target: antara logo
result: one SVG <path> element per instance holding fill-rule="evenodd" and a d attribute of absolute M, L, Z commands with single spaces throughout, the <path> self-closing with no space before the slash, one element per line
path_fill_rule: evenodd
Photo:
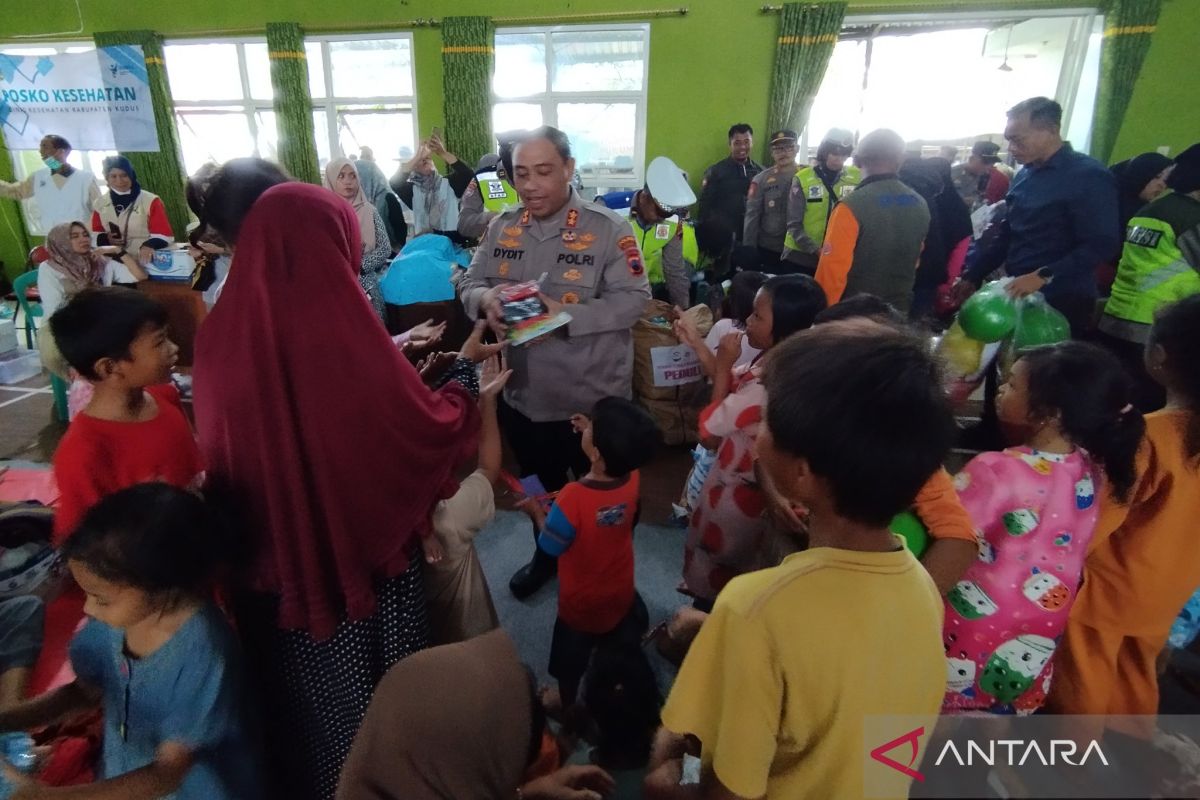
<path fill-rule="evenodd" d="M 922 726 L 906 733 L 895 739 L 881 745 L 870 751 L 870 757 L 884 765 L 918 781 L 925 781 L 924 775 L 913 768 L 919 751 L 919 738 L 925 734 L 925 728 Z M 910 750 L 907 765 L 901 763 L 884 754 L 904 744 L 909 744 Z"/>
<path fill-rule="evenodd" d="M 1048 753 L 1037 740 L 1005 739 L 986 741 L 982 744 L 969 739 L 965 743 L 965 756 L 953 740 L 947 740 L 934 764 L 940 767 L 948 757 L 960 766 L 970 766 L 976 763 L 995 767 L 999 756 L 999 764 L 1010 766 L 1022 766 L 1031 761 L 1042 766 L 1055 766 L 1062 764 L 1073 766 L 1084 766 L 1093 754 L 1106 767 L 1109 763 L 1097 742 L 1092 739 L 1079 756 L 1079 745 L 1073 740 L 1051 739 L 1048 744 Z"/>

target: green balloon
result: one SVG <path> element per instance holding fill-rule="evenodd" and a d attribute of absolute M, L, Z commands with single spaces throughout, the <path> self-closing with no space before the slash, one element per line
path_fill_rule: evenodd
<path fill-rule="evenodd" d="M 914 512 L 906 511 L 895 516 L 889 524 L 890 530 L 904 539 L 907 547 L 915 557 L 920 558 L 929 546 L 930 538 L 927 529 Z"/>
<path fill-rule="evenodd" d="M 998 342 L 1010 334 L 1015 327 L 1017 316 L 1013 301 L 1007 295 L 1001 287 L 986 287 L 973 295 L 962 305 L 957 318 L 962 329 L 970 338 L 986 343 Z"/>
<path fill-rule="evenodd" d="M 1070 339 L 1069 323 L 1063 314 L 1042 301 L 1028 304 L 1021 308 L 1013 338 L 1013 347 L 1018 352 L 1031 348 L 1058 343 Z"/>

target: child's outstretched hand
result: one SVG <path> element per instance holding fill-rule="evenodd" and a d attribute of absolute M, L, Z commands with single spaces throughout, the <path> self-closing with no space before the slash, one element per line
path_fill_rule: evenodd
<path fill-rule="evenodd" d="M 480 380 L 480 397 L 496 397 L 502 390 L 511 376 L 513 371 L 509 369 L 502 370 L 498 356 L 485 360 Z"/>
<path fill-rule="evenodd" d="M 521 796 L 527 800 L 600 800 L 610 794 L 616 785 L 613 778 L 600 767 L 590 765 L 584 766 L 577 765 L 564 767 L 549 775 L 533 780 L 521 787 Z"/>
<path fill-rule="evenodd" d="M 571 416 L 570 421 L 574 432 L 580 434 L 586 431 L 591 425 L 591 420 L 586 414 L 578 413 Z"/>
<path fill-rule="evenodd" d="M 717 363 L 727 369 L 731 369 L 741 355 L 742 347 L 742 341 L 745 335 L 744 331 L 732 331 L 721 337 L 716 354 Z"/>
<path fill-rule="evenodd" d="M 471 335 L 464 344 L 460 352 L 460 356 L 478 364 L 483 362 L 499 353 L 506 346 L 507 340 L 496 344 L 483 344 L 482 338 L 488 326 L 486 321 L 481 320 L 476 323 Z"/>
<path fill-rule="evenodd" d="M 447 327 L 448 322 L 444 321 L 435 325 L 431 318 L 410 329 L 408 333 L 409 337 L 408 341 L 416 349 L 426 349 L 434 346 L 441 340 Z"/>
<path fill-rule="evenodd" d="M 674 333 L 681 343 L 689 345 L 695 349 L 705 345 L 692 319 L 685 316 L 683 311 L 677 306 L 673 309 L 678 316 L 671 325 Z"/>
<path fill-rule="evenodd" d="M 450 353 L 434 353 L 418 361 L 415 366 L 423 382 L 429 386 L 435 385 L 437 381 L 456 360 L 456 354 Z"/>
<path fill-rule="evenodd" d="M 426 562 L 430 564 L 436 564 L 442 561 L 445 557 L 445 553 L 440 541 L 436 535 L 431 535 L 422 540 Z"/>

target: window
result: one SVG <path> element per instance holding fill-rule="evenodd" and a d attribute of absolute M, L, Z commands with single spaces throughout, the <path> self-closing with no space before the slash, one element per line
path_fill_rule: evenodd
<path fill-rule="evenodd" d="M 495 73 L 493 79 L 493 129 L 496 133 L 517 129 L 530 129 L 545 124 L 560 128 L 570 137 L 579 172 L 590 189 L 639 189 L 643 183 L 649 26 L 644 24 L 600 27 L 578 26 L 535 29 L 503 29 L 495 36 Z"/>
<path fill-rule="evenodd" d="M 1064 108 L 1064 134 L 1081 151 L 1088 146 L 1098 67 L 1100 16 L 1075 9 L 1068 12 L 1030 12 L 1013 19 L 1010 14 L 916 15 L 899 18 L 847 17 L 803 136 L 811 158 L 824 132 L 834 127 L 854 129 L 859 136 L 880 127 L 890 127 L 931 156 L 943 144 L 959 145 L 961 153 L 977 139 L 988 138 L 1001 144 L 1006 110 L 1025 98 L 1041 95 L 1057 99 Z"/>
<path fill-rule="evenodd" d="M 357 154 L 361 146 L 371 146 L 382 169 L 393 172 L 401 159 L 411 156 L 415 141 L 414 87 L 411 36 L 407 34 L 386 38 L 308 37 L 305 45 L 313 107 L 313 125 L 321 168 L 334 156 Z M 267 44 L 263 38 L 196 43 L 171 43 L 165 48 L 168 74 L 175 106 L 185 167 L 190 175 L 204 163 L 252 155 L 277 160 L 278 137 Z"/>
<path fill-rule="evenodd" d="M 276 160 L 277 136 L 267 46 L 264 38 L 196 43 L 170 43 L 165 48 L 166 67 L 173 99 L 185 170 L 191 175 L 208 161 L 222 162 L 228 159 L 253 155 Z"/>
<path fill-rule="evenodd" d="M 65 43 L 32 47 L 3 47 L 3 53 L 16 56 L 33 56 L 88 52 L 94 49 L 94 45 L 86 43 Z M 72 150 L 67 162 L 77 168 L 90 172 L 98 178 L 103 187 L 102 162 L 105 157 L 116 155 L 116 151 Z M 44 166 L 38 152 L 33 150 L 10 151 L 16 181 L 21 181 Z M 31 199 L 22 201 L 22 209 L 28 231 L 32 235 L 44 235 L 49 231 L 41 223 L 39 210 Z M 83 222 L 90 224 L 90 219 Z"/>
<path fill-rule="evenodd" d="M 357 155 L 361 147 L 371 147 L 377 163 L 388 176 L 414 153 L 417 140 L 412 40 L 411 34 L 398 34 L 386 38 L 308 37 L 306 43 L 310 88 L 314 104 L 314 124 L 318 154 L 322 169 L 333 156 Z"/>

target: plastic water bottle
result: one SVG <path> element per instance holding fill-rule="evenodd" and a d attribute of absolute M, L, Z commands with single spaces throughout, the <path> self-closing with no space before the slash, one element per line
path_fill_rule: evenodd
<path fill-rule="evenodd" d="M 0 754 L 5 760 L 19 771 L 28 772 L 33 769 L 36 758 L 34 752 L 34 742 L 27 734 L 21 733 L 0 734 Z M 0 773 L 0 800 L 7 800 L 11 795 L 13 788 Z"/>

